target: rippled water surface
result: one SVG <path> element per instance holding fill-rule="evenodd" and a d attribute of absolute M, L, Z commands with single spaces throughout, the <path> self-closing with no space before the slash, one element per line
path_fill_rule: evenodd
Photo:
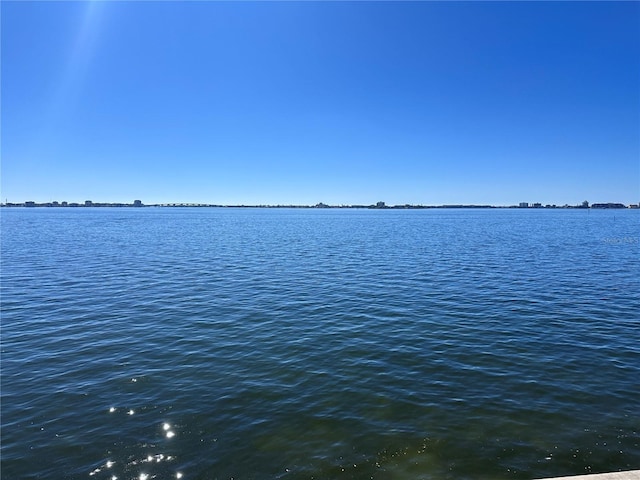
<path fill-rule="evenodd" d="M 2 209 L 2 433 L 2 479 L 99 479 L 470 479 L 531 478 L 640 468 L 640 210 L 478 210 L 140 209 L 6 209 Z"/>

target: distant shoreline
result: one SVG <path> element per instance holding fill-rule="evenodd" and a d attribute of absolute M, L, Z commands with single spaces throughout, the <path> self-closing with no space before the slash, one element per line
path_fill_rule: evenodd
<path fill-rule="evenodd" d="M 620 203 L 596 203 L 589 205 L 587 201 L 577 205 L 561 205 L 549 204 L 543 205 L 539 203 L 529 204 L 524 202 L 518 205 L 497 206 L 493 205 L 458 204 L 428 205 L 413 204 L 393 205 L 388 205 L 384 202 L 367 205 L 329 205 L 322 203 L 314 205 L 269 205 L 265 204 L 251 205 L 234 205 L 190 203 L 143 204 L 139 199 L 131 203 L 103 203 L 88 201 L 83 203 L 67 202 L 56 202 L 38 203 L 31 201 L 16 203 L 7 202 L 0 205 L 1 208 L 103 208 L 107 207 L 116 208 L 141 208 L 146 207 L 167 208 L 288 208 L 311 209 L 376 209 L 380 210 L 391 209 L 506 209 L 634 209 L 640 208 L 640 203 L 627 205 Z"/>

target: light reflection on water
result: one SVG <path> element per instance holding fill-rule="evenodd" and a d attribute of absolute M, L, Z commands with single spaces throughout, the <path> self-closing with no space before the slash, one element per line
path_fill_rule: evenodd
<path fill-rule="evenodd" d="M 159 453 L 166 446 L 165 441 L 176 437 L 176 426 L 166 421 L 157 425 L 156 430 L 158 434 L 151 443 L 143 443 L 133 447 L 124 445 L 119 449 L 114 449 L 110 451 L 112 458 L 121 458 L 125 461 L 115 461 L 110 458 L 103 461 L 100 465 L 89 472 L 89 476 L 101 479 L 108 479 L 112 480 L 125 479 L 149 480 L 159 478 L 183 478 L 183 473 L 176 468 L 177 457 L 171 454 Z M 109 415 L 125 414 L 128 416 L 134 413 L 134 409 L 111 406 L 108 410 Z M 118 423 L 114 421 L 110 421 L 111 426 Z M 138 453 L 131 453 L 132 449 Z M 154 452 L 144 454 L 143 452 Z"/>
<path fill-rule="evenodd" d="M 547 211 L 389 211 L 143 210 L 21 211 L 9 209 L 2 214 L 2 473 L 8 478 L 193 479 L 230 478 L 520 479 L 640 468 L 640 406 L 636 380 L 640 378 L 639 257 L 636 244 L 603 242 L 602 238 L 638 237 L 638 212 L 609 212 Z"/>

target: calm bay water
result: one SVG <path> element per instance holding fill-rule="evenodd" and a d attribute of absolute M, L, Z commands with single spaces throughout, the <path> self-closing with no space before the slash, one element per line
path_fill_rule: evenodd
<path fill-rule="evenodd" d="M 137 209 L 7 209 L 2 209 L 2 429 L 1 478 L 94 479 L 350 479 L 523 479 L 640 468 L 640 211 L 536 210 L 481 210 Z"/>

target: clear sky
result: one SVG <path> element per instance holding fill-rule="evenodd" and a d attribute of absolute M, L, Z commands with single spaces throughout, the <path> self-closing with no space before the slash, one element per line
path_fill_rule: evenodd
<path fill-rule="evenodd" d="M 144 203 L 189 202 L 232 204 L 367 204 L 384 201 L 391 205 L 465 203 L 507 205 L 523 201 L 561 204 L 640 201 L 640 2 L 111 2 L 1 2 L 2 200 L 131 202 L 140 198 Z"/>

